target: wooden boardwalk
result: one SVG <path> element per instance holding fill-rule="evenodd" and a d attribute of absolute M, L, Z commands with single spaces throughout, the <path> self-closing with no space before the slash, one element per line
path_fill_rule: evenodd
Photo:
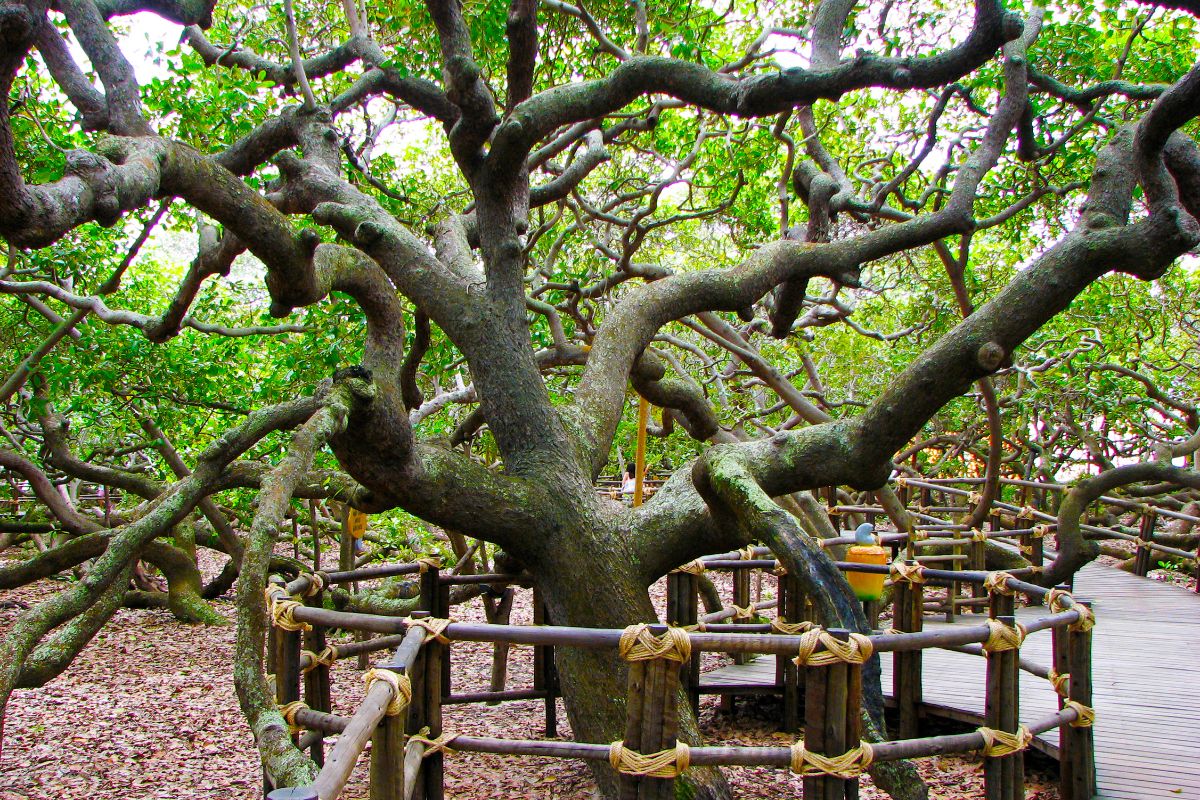
<path fill-rule="evenodd" d="M 1088 565 L 1076 578 L 1075 596 L 1093 601 L 1097 619 L 1093 642 L 1094 704 L 1098 714 L 1095 730 L 1098 796 L 1104 800 L 1200 800 L 1200 629 L 1200 594 L 1102 566 Z M 984 698 L 984 661 L 980 657 L 933 649 L 924 655 L 924 701 L 931 711 L 972 724 L 981 724 Z M 702 676 L 702 686 L 739 683 L 766 686 L 774 682 L 775 667 L 772 657 L 761 657 L 746 665 L 726 667 Z M 1024 723 L 1056 709 L 1056 694 L 1046 681 L 1021 673 L 1021 718 Z M 1024 657 L 1043 664 L 1050 664 L 1050 633 L 1031 634 L 1021 651 Z M 1042 736 L 1035 745 L 1051 755 L 1057 754 L 1057 731 Z M 890 653 L 882 657 L 885 693 L 890 690 Z M 1021 609 L 1020 617 L 1039 616 L 1045 609 Z M 927 629 L 939 625 L 927 619 Z"/>

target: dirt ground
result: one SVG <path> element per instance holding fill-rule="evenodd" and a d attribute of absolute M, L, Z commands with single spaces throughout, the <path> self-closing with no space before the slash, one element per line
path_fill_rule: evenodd
<path fill-rule="evenodd" d="M 231 675 L 234 628 L 189 626 L 175 620 L 165 611 L 120 611 L 63 675 L 41 689 L 16 691 L 8 708 L 0 767 L 0 800 L 177 800 L 249 800 L 262 797 L 262 778 L 251 736 L 239 712 Z M 587 768 L 580 762 L 454 753 L 446 761 L 447 796 L 457 798 L 591 798 L 595 787 Z M 719 712 L 715 696 L 703 699 L 701 720 L 706 741 L 737 745 L 786 744 L 791 737 L 778 731 L 778 707 L 774 702 L 741 700 L 733 717 Z M 492 706 L 450 706 L 445 709 L 445 729 L 478 735 L 543 739 L 543 706 L 539 700 Z M 978 758 L 945 758 L 921 760 L 918 766 L 935 800 L 983 797 Z M 799 798 L 802 781 L 783 769 L 735 768 L 725 770 L 737 795 L 744 798 Z M 453 646 L 454 691 L 486 689 L 492 658 L 491 645 L 463 643 Z M 335 713 L 351 714 L 362 696 L 362 679 L 352 659 L 336 663 L 333 675 Z M 24 605 L 35 603 L 62 586 L 52 580 L 0 595 L 0 634 Z M 531 686 L 532 654 L 528 648 L 514 648 L 510 657 L 509 687 Z M 1057 800 L 1051 776 L 1033 763 L 1027 793 L 1029 800 Z M 363 757 L 343 797 L 366 798 L 366 761 Z M 530 623 L 529 592 L 519 592 L 512 619 L 515 624 Z M 483 621 L 482 609 L 477 601 L 455 611 L 456 618 Z M 862 797 L 869 800 L 886 797 L 864 779 Z M 559 701 L 560 737 L 569 740 L 571 731 Z M 232 621 L 232 603 L 222 598 L 214 605 Z M 724 663 L 718 655 L 707 658 L 705 669 Z"/>

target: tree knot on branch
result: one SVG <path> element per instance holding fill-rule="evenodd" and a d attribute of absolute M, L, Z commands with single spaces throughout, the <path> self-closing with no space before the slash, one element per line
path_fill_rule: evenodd
<path fill-rule="evenodd" d="M 374 668 L 367 671 L 364 675 L 367 693 L 369 692 L 373 684 L 378 681 L 388 684 L 391 688 L 392 696 L 384 713 L 388 716 L 396 716 L 401 714 L 408 708 L 412 695 L 412 690 L 410 678 L 404 674 L 385 669 Z"/>
<path fill-rule="evenodd" d="M 1015 733 L 984 727 L 977 728 L 977 732 L 983 737 L 984 743 L 982 754 L 987 757 L 997 758 L 1007 756 L 1025 750 L 1033 739 L 1033 735 L 1027 726 L 1021 725 Z"/>
<path fill-rule="evenodd" d="M 690 749 L 686 743 L 677 740 L 674 748 L 650 754 L 643 754 L 625 747 L 623 741 L 617 741 L 610 744 L 609 755 L 609 762 L 613 769 L 623 774 L 667 779 L 674 778 L 683 773 L 690 765 Z"/>
<path fill-rule="evenodd" d="M 866 772 L 874 760 L 874 750 L 868 742 L 861 741 L 858 746 L 838 756 L 827 756 L 807 750 L 801 740 L 790 745 L 791 757 L 789 767 L 792 772 L 802 776 L 825 775 L 846 780 L 853 779 Z"/>
<path fill-rule="evenodd" d="M 1011 650 L 1020 649 L 1026 636 L 1026 630 L 1024 626 L 1018 623 L 1010 626 L 997 619 L 988 619 L 986 622 L 989 632 L 987 639 L 982 643 L 982 648 L 985 654 L 989 654 Z"/>
<path fill-rule="evenodd" d="M 94 196 L 94 215 L 97 223 L 105 227 L 110 227 L 116 223 L 120 217 L 122 209 L 118 192 L 118 181 L 113 161 L 87 150 L 70 150 L 66 155 L 64 170 L 66 174 L 79 177 L 87 182 Z"/>
<path fill-rule="evenodd" d="M 976 358 L 977 362 L 981 368 L 988 372 L 992 372 L 998 369 L 1005 364 L 1007 354 L 1004 348 L 998 343 L 993 341 L 989 341 L 980 346 L 976 354 Z"/>
<path fill-rule="evenodd" d="M 874 651 L 873 644 L 869 637 L 851 632 L 845 642 L 824 629 L 815 628 L 802 634 L 798 654 L 793 660 L 797 666 L 826 666 L 839 663 L 862 664 L 869 660 Z"/>
<path fill-rule="evenodd" d="M 687 632 L 680 627 L 669 626 L 662 636 L 655 636 L 646 624 L 629 625 L 622 633 L 618 646 L 618 652 L 621 658 L 628 662 L 635 662 L 662 659 L 683 663 L 689 660 L 691 655 L 691 643 Z"/>

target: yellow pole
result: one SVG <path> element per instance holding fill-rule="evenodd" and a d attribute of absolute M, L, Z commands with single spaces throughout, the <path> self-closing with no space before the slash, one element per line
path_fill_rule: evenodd
<path fill-rule="evenodd" d="M 640 506 L 643 501 L 643 497 L 645 474 L 645 461 L 648 423 L 650 407 L 648 401 L 644 398 L 639 398 L 639 417 L 638 432 L 635 461 L 635 486 L 633 502 L 634 507 Z"/>

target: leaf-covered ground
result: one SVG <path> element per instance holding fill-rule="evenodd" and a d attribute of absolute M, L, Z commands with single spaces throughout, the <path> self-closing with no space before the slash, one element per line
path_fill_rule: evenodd
<path fill-rule="evenodd" d="M 233 645 L 233 626 L 206 628 L 181 624 L 164 611 L 121 611 L 64 675 L 39 690 L 17 690 L 9 706 L 0 765 L 0 800 L 56 800 L 67 799 L 175 800 L 183 791 L 192 800 L 237 800 L 261 797 L 261 775 L 251 739 L 238 710 L 230 670 Z M 590 798 L 595 787 L 585 766 L 571 761 L 456 754 L 446 760 L 447 796 L 458 798 Z M 445 708 L 445 729 L 508 738 L 543 738 L 543 708 L 541 702 L 520 702 L 496 706 L 452 706 Z M 777 708 L 769 702 L 740 701 L 734 718 L 718 712 L 716 698 L 704 698 L 702 720 L 707 739 L 730 744 L 784 744 L 789 738 L 776 729 Z M 918 765 L 936 800 L 983 797 L 978 762 L 968 757 L 924 760 Z M 765 768 L 727 769 L 736 792 L 743 798 L 795 798 L 801 795 L 801 780 L 785 771 Z M 464 643 L 454 647 L 454 690 L 486 689 L 492 661 L 491 645 Z M 334 673 L 335 712 L 349 714 L 362 697 L 362 682 L 353 659 L 337 663 Z M 37 602 L 62 584 L 47 582 L 0 596 L 0 633 L 19 610 L 16 605 Z M 532 651 L 515 647 L 510 658 L 509 687 L 531 686 Z M 1027 797 L 1045 800 L 1058 798 L 1047 777 L 1034 770 Z M 362 758 L 345 797 L 366 798 L 366 757 Z M 513 623 L 530 622 L 528 592 L 514 606 Z M 482 608 L 475 602 L 455 613 L 459 618 L 483 620 Z M 217 601 L 218 610 L 232 620 L 233 610 L 228 601 Z M 568 739 L 570 730 L 560 704 L 560 734 Z M 863 798 L 885 797 L 864 781 Z"/>

